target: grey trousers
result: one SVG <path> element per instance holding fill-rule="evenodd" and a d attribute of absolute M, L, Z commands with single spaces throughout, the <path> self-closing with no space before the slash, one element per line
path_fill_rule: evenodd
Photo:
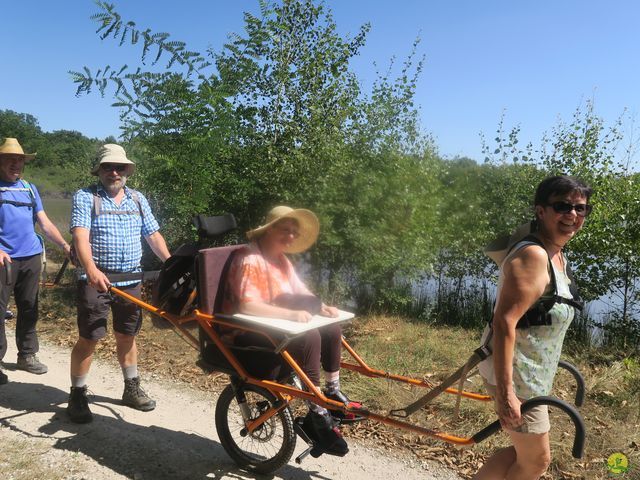
<path fill-rule="evenodd" d="M 16 343 L 19 357 L 37 353 L 39 349 L 39 345 L 36 330 L 36 325 L 38 318 L 38 294 L 41 269 L 41 254 L 28 257 L 12 258 L 11 271 L 11 277 L 8 283 L 4 268 L 0 268 L 0 360 L 4 359 L 7 349 L 7 342 L 4 318 L 9 298 L 13 290 L 17 310 L 16 327 Z"/>

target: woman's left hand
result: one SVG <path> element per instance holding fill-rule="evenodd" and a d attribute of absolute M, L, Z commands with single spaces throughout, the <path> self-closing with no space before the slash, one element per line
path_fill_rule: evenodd
<path fill-rule="evenodd" d="M 320 315 L 334 318 L 338 317 L 339 313 L 337 308 L 333 306 L 328 306 L 323 303 L 321 307 L 320 314 Z"/>

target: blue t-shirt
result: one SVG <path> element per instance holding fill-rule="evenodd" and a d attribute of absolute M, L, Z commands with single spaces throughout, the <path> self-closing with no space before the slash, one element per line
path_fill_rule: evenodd
<path fill-rule="evenodd" d="M 10 200 L 31 204 L 27 206 L 18 206 L 7 203 L 0 203 L 0 248 L 12 258 L 22 258 L 42 253 L 43 249 L 41 242 L 35 232 L 34 223 L 35 214 L 43 210 L 42 202 L 37 189 L 34 185 L 25 183 L 20 178 L 17 182 L 13 183 L 0 180 L 0 197 L 4 200 Z M 35 213 L 32 209 L 31 203 L 35 196 Z"/>

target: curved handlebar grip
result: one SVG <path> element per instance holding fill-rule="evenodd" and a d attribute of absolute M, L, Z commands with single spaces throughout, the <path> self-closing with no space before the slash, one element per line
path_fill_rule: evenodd
<path fill-rule="evenodd" d="M 574 407 L 562 400 L 548 396 L 542 396 L 533 398 L 523 403 L 521 407 L 521 412 L 523 413 L 538 405 L 549 405 L 561 409 L 570 417 L 574 424 L 575 430 L 575 434 L 572 452 L 574 458 L 582 458 L 583 454 L 585 438 L 585 428 L 583 420 L 579 413 Z M 499 420 L 497 420 L 480 431 L 472 437 L 475 443 L 479 443 L 500 430 L 501 426 Z"/>
<path fill-rule="evenodd" d="M 5 259 L 2 265 L 4 268 L 5 275 L 4 284 L 8 286 L 12 284 L 12 265 L 10 261 L 5 256 Z"/>
<path fill-rule="evenodd" d="M 583 406 L 584 402 L 585 390 L 585 384 L 584 379 L 579 370 L 575 366 L 570 363 L 563 360 L 559 360 L 558 366 L 570 372 L 573 376 L 576 382 L 577 389 L 575 399 L 575 405 L 579 407 Z"/>

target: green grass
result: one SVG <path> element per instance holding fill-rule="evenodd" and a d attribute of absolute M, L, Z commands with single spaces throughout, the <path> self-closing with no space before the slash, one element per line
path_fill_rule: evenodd
<path fill-rule="evenodd" d="M 67 198 L 48 198 L 46 197 L 42 199 L 45 211 L 50 219 L 63 233 L 68 230 L 71 212 L 71 199 Z"/>
<path fill-rule="evenodd" d="M 629 459 L 634 471 L 618 478 L 640 478 L 640 367 L 637 360 L 592 355 L 587 350 L 562 357 L 577 366 L 586 379 L 587 399 L 580 411 L 587 427 L 587 440 L 584 459 L 577 460 L 572 457 L 573 426 L 567 416 L 551 409 L 552 425 L 551 437 L 553 464 L 544 479 L 609 479 L 605 462 L 610 453 L 623 452 Z M 360 356 L 373 368 L 430 380 L 435 383 L 451 374 L 466 361 L 478 344 L 480 331 L 408 322 L 400 318 L 376 316 L 357 319 L 347 337 Z M 410 421 L 429 428 L 466 437 L 471 436 L 496 418 L 491 404 L 462 399 L 459 419 L 453 417 L 456 396 L 443 393 L 427 407 L 411 416 Z M 362 401 L 371 408 L 385 414 L 391 409 L 406 406 L 425 393 L 424 389 L 411 388 L 386 380 L 373 380 L 349 373 L 344 376 L 345 389 L 351 397 Z M 484 457 L 491 454 L 497 448 L 508 444 L 506 435 L 499 433 L 468 451 L 460 451 L 452 447 L 445 447 L 446 455 L 465 478 L 470 477 Z M 575 383 L 571 375 L 561 370 L 557 375 L 552 394 L 572 404 L 575 393 Z M 442 444 L 436 441 L 413 436 L 405 448 L 414 451 L 417 443 L 432 448 Z M 465 386 L 468 391 L 483 391 L 480 379 L 476 374 Z"/>

